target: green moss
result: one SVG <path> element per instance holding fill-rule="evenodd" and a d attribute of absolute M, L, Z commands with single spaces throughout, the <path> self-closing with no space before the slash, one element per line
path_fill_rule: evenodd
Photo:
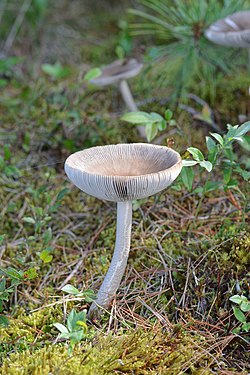
<path fill-rule="evenodd" d="M 131 331 L 126 334 L 114 336 L 99 337 L 97 341 L 90 344 L 86 344 L 78 345 L 71 357 L 68 356 L 66 346 L 60 345 L 50 345 L 38 350 L 31 350 L 20 353 L 12 354 L 4 360 L 0 374 L 39 375 L 60 374 L 69 375 L 73 374 L 86 375 L 94 375 L 98 374 L 103 375 L 115 373 L 138 374 L 152 374 L 157 375 L 164 374 L 175 375 L 183 373 L 208 375 L 214 373 L 212 371 L 214 359 L 205 340 L 201 336 L 182 333 L 172 335 L 158 331 L 154 332 Z"/>
<path fill-rule="evenodd" d="M 249 99 L 248 88 L 250 84 L 250 78 L 248 73 L 244 71 L 238 71 L 237 74 L 233 75 L 230 77 L 221 76 L 218 80 L 217 84 L 216 103 L 219 112 L 225 123 L 233 123 L 237 124 L 239 120 L 238 119 L 239 114 L 247 115 L 249 110 Z"/>
<path fill-rule="evenodd" d="M 45 339 L 50 339 L 52 330 L 52 334 L 57 334 L 56 330 L 52 324 L 56 322 L 60 322 L 64 319 L 61 305 L 55 305 L 50 307 L 46 307 L 38 311 L 28 314 L 22 308 L 17 311 L 15 318 L 10 318 L 10 325 L 6 328 L 0 328 L 0 358 L 6 355 L 6 353 L 13 351 L 21 351 L 26 349 L 33 345 L 38 348 Z"/>
<path fill-rule="evenodd" d="M 234 273 L 234 275 L 239 277 L 241 274 L 245 274 L 247 269 L 248 271 L 250 267 L 250 234 L 248 233 L 235 237 L 231 240 L 223 243 L 219 248 L 209 254 L 211 259 L 216 259 L 219 268 L 226 272 Z"/>

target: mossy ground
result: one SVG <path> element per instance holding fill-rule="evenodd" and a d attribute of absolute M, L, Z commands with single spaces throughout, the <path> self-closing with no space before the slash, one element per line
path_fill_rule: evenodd
<path fill-rule="evenodd" d="M 65 347 L 60 344 L 35 350 L 24 351 L 20 354 L 11 354 L 9 358 L 4 361 L 1 374 L 47 374 L 51 373 L 60 374 L 107 374 L 116 373 L 139 374 L 163 374 L 167 373 L 172 374 L 180 374 L 187 371 L 191 374 L 213 374 L 214 370 L 218 369 L 218 359 L 209 346 L 218 347 L 223 346 L 222 342 L 216 342 L 210 338 L 206 339 L 196 334 L 183 332 L 177 328 L 172 333 L 164 332 L 158 327 L 154 327 L 153 330 L 148 331 L 136 330 L 124 332 L 117 332 L 115 336 L 111 334 L 107 334 L 100 336 L 90 343 L 83 344 L 76 347 L 73 355 L 69 356 Z M 226 363 L 220 365 L 220 368 L 227 368 Z"/>
<path fill-rule="evenodd" d="M 23 271 L 34 268 L 37 274 L 36 278 L 23 280 L 4 304 L 4 313 L 10 318 L 10 326 L 0 329 L 0 348 L 1 374 L 105 374 L 116 373 L 139 374 L 246 374 L 250 371 L 249 336 L 245 332 L 235 335 L 231 332 L 241 324 L 234 318 L 229 297 L 238 293 L 249 296 L 250 280 L 250 235 L 247 228 L 246 200 L 239 191 L 233 191 L 233 196 L 221 189 L 204 196 L 198 211 L 201 195 L 176 186 L 141 204 L 133 214 L 133 231 L 130 257 L 126 273 L 112 308 L 112 316 L 107 313 L 100 322 L 88 322 L 89 332 L 69 357 L 66 342 L 57 340 L 58 332 L 52 323 L 64 323 L 67 315 L 73 307 L 79 311 L 90 305 L 83 299 L 73 298 L 69 301 L 59 288 L 67 281 L 80 290 L 90 289 L 97 290 L 108 268 L 114 246 L 116 209 L 113 203 L 99 201 L 80 192 L 69 183 L 63 172 L 63 164 L 66 157 L 75 150 L 102 144 L 139 141 L 136 130 L 129 125 L 120 122 L 119 118 L 124 108 L 116 87 L 98 90 L 83 83 L 82 77 L 90 67 L 106 63 L 115 58 L 114 50 L 117 40 L 110 32 L 118 33 L 117 19 L 126 5 L 116 5 L 109 14 L 110 4 L 103 2 L 94 8 L 87 0 L 83 10 L 81 2 L 55 1 L 46 17 L 47 27 L 39 26 L 38 40 L 24 38 L 30 26 L 28 22 L 19 34 L 13 54 L 27 55 L 29 49 L 33 62 L 29 68 L 25 62 L 9 71 L 0 103 L 1 123 L 1 147 L 8 144 L 1 167 L 0 188 L 1 214 L 0 235 L 4 235 L 0 248 L 0 266 L 5 269 L 10 266 Z M 244 73 L 235 78 L 222 77 L 215 108 L 216 119 L 222 128 L 229 119 L 236 121 L 238 114 L 249 115 L 248 98 L 242 88 Z M 182 154 L 191 145 L 203 149 L 205 136 L 210 129 L 203 123 L 194 120 L 185 112 L 175 112 L 178 127 L 166 132 L 166 137 L 174 137 L 176 150 Z M 143 101 L 141 110 L 163 112 L 161 101 L 168 93 L 165 89 L 152 86 L 153 73 L 147 72 L 132 83 L 137 102 Z M 71 73 L 67 78 L 58 80 L 50 78 L 41 72 L 40 64 L 48 61 L 52 63 L 59 60 L 70 67 Z M 68 37 L 68 43 L 61 42 L 67 30 L 71 30 L 76 21 L 79 29 L 74 37 Z M 204 184 L 207 174 L 197 175 L 195 181 L 196 186 Z M 41 260 L 41 252 L 46 249 L 53 258 L 47 262 Z M 219 170 L 210 179 L 219 182 L 223 172 Z M 245 197 L 249 193 L 243 181 L 238 182 Z M 234 92 L 239 93 L 241 100 L 235 103 Z M 100 17 L 99 6 L 108 17 Z M 138 54 L 138 45 L 135 41 L 134 52 Z M 48 34 L 54 35 L 49 44 Z"/>

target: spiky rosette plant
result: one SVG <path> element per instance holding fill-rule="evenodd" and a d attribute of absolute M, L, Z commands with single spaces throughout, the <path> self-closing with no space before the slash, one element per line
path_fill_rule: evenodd
<path fill-rule="evenodd" d="M 131 34 L 135 36 L 152 36 L 157 48 L 154 47 L 154 55 L 157 57 L 166 57 L 158 67 L 160 71 L 160 83 L 166 82 L 168 86 L 172 86 L 177 97 L 187 89 L 190 89 L 195 79 L 201 82 L 206 82 L 210 87 L 210 96 L 214 92 L 215 80 L 217 72 L 229 73 L 234 70 L 243 65 L 242 55 L 246 54 L 246 66 L 247 64 L 247 53 L 232 49 L 214 45 L 205 38 L 204 33 L 208 26 L 217 20 L 237 11 L 250 7 L 250 0 L 187 0 L 137 0 L 138 5 L 137 9 L 130 9 L 128 12 L 136 16 L 136 20 L 130 26 Z"/>

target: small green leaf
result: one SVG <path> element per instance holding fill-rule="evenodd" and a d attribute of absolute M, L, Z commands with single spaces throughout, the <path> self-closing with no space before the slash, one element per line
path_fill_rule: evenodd
<path fill-rule="evenodd" d="M 79 330 L 71 332 L 70 335 L 70 340 L 71 344 L 75 344 L 79 342 L 83 339 L 84 335 L 84 331 L 81 329 L 79 329 Z"/>
<path fill-rule="evenodd" d="M 213 167 L 212 163 L 209 161 L 203 160 L 205 161 L 202 161 L 199 163 L 201 167 L 205 168 L 208 172 L 212 172 L 211 171 Z"/>
<path fill-rule="evenodd" d="M 216 143 L 215 142 L 211 137 L 207 136 L 206 137 L 206 143 L 208 151 L 209 151 L 215 148 L 216 147 Z"/>
<path fill-rule="evenodd" d="M 10 147 L 8 144 L 5 144 L 3 148 L 4 150 L 4 158 L 6 161 L 10 160 L 11 156 Z"/>
<path fill-rule="evenodd" d="M 223 146 L 224 144 L 224 140 L 222 136 L 220 134 L 216 133 L 210 133 L 218 142 L 219 143 Z"/>
<path fill-rule="evenodd" d="M 65 333 L 68 334 L 69 332 L 67 328 L 67 327 L 60 323 L 53 323 L 53 327 L 54 325 L 61 333 Z"/>
<path fill-rule="evenodd" d="M 200 150 L 196 148 L 192 147 L 189 147 L 187 150 L 193 157 L 196 161 L 202 161 L 204 160 L 204 156 Z"/>
<path fill-rule="evenodd" d="M 69 339 L 70 337 L 70 333 L 68 332 L 69 333 L 64 332 L 62 334 L 61 332 L 58 336 L 59 339 L 63 339 L 61 338 L 65 339 Z"/>
<path fill-rule="evenodd" d="M 233 311 L 236 318 L 239 322 L 244 323 L 246 322 L 246 318 L 242 311 L 237 307 L 235 306 L 233 306 Z"/>
<path fill-rule="evenodd" d="M 237 327 L 233 329 L 232 332 L 234 334 L 239 334 L 241 331 L 241 327 Z"/>
<path fill-rule="evenodd" d="M 250 132 L 250 121 L 247 122 L 239 126 L 236 133 L 237 137 L 242 136 L 249 132 Z"/>
<path fill-rule="evenodd" d="M 73 286 L 69 284 L 68 284 L 64 286 L 61 290 L 65 292 L 66 293 L 76 295 L 77 295 L 81 292 L 78 289 Z"/>
<path fill-rule="evenodd" d="M 66 67 L 64 67 L 59 63 L 58 62 L 53 65 L 51 64 L 43 64 L 42 67 L 42 71 L 47 74 L 54 78 L 58 79 L 67 77 L 69 75 L 70 71 L 70 69 Z"/>
<path fill-rule="evenodd" d="M 250 310 L 250 301 L 243 301 L 240 305 L 240 309 L 244 312 L 249 312 Z"/>
<path fill-rule="evenodd" d="M 76 322 L 79 320 L 77 312 L 73 309 L 72 309 L 67 319 L 67 326 L 69 331 L 72 332 L 76 327 Z"/>
<path fill-rule="evenodd" d="M 84 291 L 83 294 L 84 298 L 86 302 L 91 302 L 97 298 L 94 292 L 93 291 L 93 290 L 88 289 Z"/>
<path fill-rule="evenodd" d="M 234 179 L 230 179 L 228 183 L 226 185 L 228 189 L 235 188 L 237 188 L 239 184 L 238 180 Z"/>
<path fill-rule="evenodd" d="M 85 75 L 83 79 L 86 81 L 89 81 L 98 77 L 102 74 L 102 72 L 100 68 L 94 68 L 90 70 L 85 74 Z"/>
<path fill-rule="evenodd" d="M 169 109 L 167 109 L 164 114 L 164 116 L 166 120 L 166 121 L 170 121 L 171 120 L 173 116 L 173 112 Z"/>
<path fill-rule="evenodd" d="M 158 126 L 157 122 L 153 123 L 150 123 L 146 125 L 146 130 L 145 128 L 146 135 L 148 142 L 150 142 L 154 139 L 158 132 Z"/>
<path fill-rule="evenodd" d="M 150 120 L 152 120 L 152 122 L 160 122 L 164 121 L 164 118 L 160 115 L 158 113 L 152 112 L 148 115 L 150 116 Z"/>
<path fill-rule="evenodd" d="M 72 152 L 74 151 L 75 143 L 73 139 L 65 139 L 67 140 L 63 140 L 63 144 L 66 149 Z"/>
<path fill-rule="evenodd" d="M 162 121 L 157 122 L 158 126 L 157 124 L 158 127 L 158 130 L 161 131 L 165 130 L 167 126 L 167 122 L 163 119 Z"/>
<path fill-rule="evenodd" d="M 235 140 L 239 142 L 243 143 L 243 137 L 233 137 L 232 140 Z"/>
<path fill-rule="evenodd" d="M 247 298 L 245 296 L 235 295 L 229 298 L 230 301 L 235 303 L 238 304 L 239 304 L 244 301 L 247 301 Z"/>
<path fill-rule="evenodd" d="M 189 160 L 182 160 L 182 164 L 184 167 L 188 167 L 193 166 L 199 163 L 197 162 L 199 161 Z"/>
<path fill-rule="evenodd" d="M 145 197 L 144 199 L 136 200 L 132 201 L 133 212 L 134 211 L 135 211 L 139 209 L 143 204 L 147 202 L 147 200 Z"/>
<path fill-rule="evenodd" d="M 232 332 L 234 334 L 239 334 L 241 331 L 241 327 L 237 327 L 233 329 Z"/>
<path fill-rule="evenodd" d="M 5 234 L 1 235 L 0 236 L 0 244 L 2 244 L 5 238 Z"/>
<path fill-rule="evenodd" d="M 26 277 L 30 280 L 34 279 L 38 276 L 37 272 L 35 268 L 31 268 L 29 269 L 24 273 L 24 277 Z"/>
<path fill-rule="evenodd" d="M 23 273 L 22 271 L 18 271 L 15 269 L 11 267 L 8 267 L 7 270 L 3 270 L 5 274 L 6 274 L 11 278 L 18 281 L 23 279 Z"/>
<path fill-rule="evenodd" d="M 34 224 L 37 222 L 33 219 L 35 218 L 29 217 L 23 217 L 22 220 L 27 223 Z"/>
<path fill-rule="evenodd" d="M 48 250 L 43 250 L 40 255 L 40 259 L 45 263 L 50 263 L 53 258 L 53 257 Z"/>
<path fill-rule="evenodd" d="M 250 322 L 245 322 L 247 323 L 243 323 L 242 326 L 242 331 L 247 332 L 249 332 L 250 330 Z"/>
<path fill-rule="evenodd" d="M 223 179 L 225 184 L 228 184 L 231 178 L 232 174 L 232 168 L 228 168 L 226 166 L 223 170 Z"/>
<path fill-rule="evenodd" d="M 141 112 L 140 111 L 136 112 L 131 112 L 124 114 L 121 118 L 121 120 L 134 124 L 145 124 L 149 122 L 150 121 L 151 123 L 151 119 L 149 114 L 145 112 Z"/>
<path fill-rule="evenodd" d="M 78 331 L 79 329 L 79 325 L 77 325 L 77 322 L 80 321 L 86 322 L 86 314 L 87 310 L 84 310 L 80 312 L 77 312 L 73 309 L 72 309 L 68 317 L 67 322 L 67 326 L 70 332 Z"/>
<path fill-rule="evenodd" d="M 210 161 L 213 165 L 215 165 L 217 156 L 219 151 L 218 148 L 218 146 L 216 146 L 216 147 L 210 150 L 209 150 L 207 158 L 209 162 Z"/>
<path fill-rule="evenodd" d="M 7 317 L 3 315 L 0 315 L 0 326 L 4 327 L 8 327 L 10 323 Z"/>
<path fill-rule="evenodd" d="M 20 171 L 16 167 L 12 165 L 7 165 L 9 166 L 5 166 L 4 171 L 5 175 L 10 177 L 11 176 L 18 176 L 20 175 Z"/>
<path fill-rule="evenodd" d="M 63 189 L 59 192 L 57 196 L 56 201 L 61 201 L 66 194 L 70 191 L 68 188 L 65 188 Z"/>
<path fill-rule="evenodd" d="M 180 175 L 183 183 L 184 185 L 188 190 L 189 191 L 193 190 L 192 189 L 194 178 L 194 173 L 193 169 L 189 168 L 183 168 Z"/>
<path fill-rule="evenodd" d="M 203 186 L 203 192 L 205 193 L 209 192 L 214 191 L 221 188 L 221 182 L 212 181 L 207 181 L 205 184 L 204 188 Z"/>
<path fill-rule="evenodd" d="M 43 239 L 43 241 L 44 245 L 48 245 L 52 238 L 52 231 L 50 227 L 48 230 L 46 230 L 42 237 Z"/>
<path fill-rule="evenodd" d="M 0 282 L 0 293 L 5 291 L 6 285 L 6 280 L 4 277 Z"/>

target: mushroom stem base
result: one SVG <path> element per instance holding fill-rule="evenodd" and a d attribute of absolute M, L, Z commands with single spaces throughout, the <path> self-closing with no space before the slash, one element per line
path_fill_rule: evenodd
<path fill-rule="evenodd" d="M 93 302 L 88 313 L 88 317 L 92 317 L 100 315 L 101 311 L 101 308 L 108 308 L 118 289 L 126 267 L 129 254 L 131 238 L 132 216 L 132 204 L 131 200 L 126 202 L 117 202 L 117 219 L 116 238 L 115 247 L 113 255 L 109 269 L 106 275 L 97 295 L 97 299 Z"/>

